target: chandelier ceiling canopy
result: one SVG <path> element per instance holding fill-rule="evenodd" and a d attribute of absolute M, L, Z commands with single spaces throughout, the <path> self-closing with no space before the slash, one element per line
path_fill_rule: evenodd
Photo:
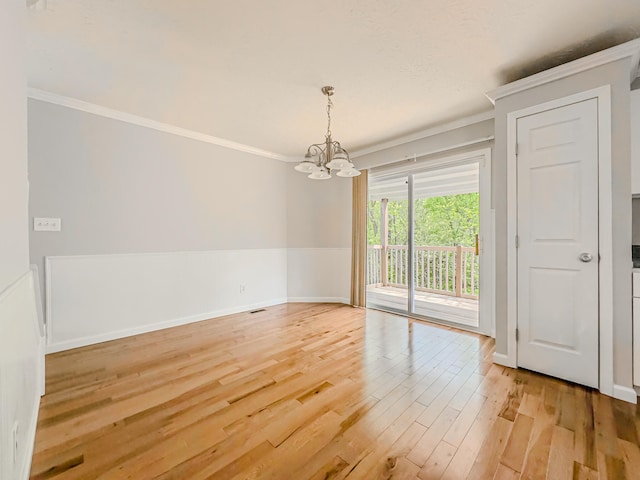
<path fill-rule="evenodd" d="M 304 173 L 308 174 L 308 178 L 319 180 L 331 179 L 333 172 L 337 172 L 336 175 L 342 177 L 352 177 L 360 175 L 361 172 L 355 168 L 354 164 L 350 161 L 348 152 L 341 146 L 339 142 L 332 139 L 331 132 L 331 109 L 333 105 L 331 97 L 334 93 L 334 88 L 330 86 L 326 86 L 322 88 L 322 93 L 327 96 L 327 110 L 328 124 L 324 143 L 313 144 L 309 146 L 304 160 L 295 166 L 295 170 Z"/>

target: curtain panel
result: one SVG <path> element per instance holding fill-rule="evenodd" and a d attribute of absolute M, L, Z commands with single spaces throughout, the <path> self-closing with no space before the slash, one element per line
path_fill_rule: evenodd
<path fill-rule="evenodd" d="M 350 301 L 352 306 L 359 307 L 364 307 L 366 302 L 366 278 L 367 244 L 367 219 L 368 197 L 368 170 L 362 170 L 361 176 L 353 177 L 352 182 L 352 254 L 351 277 L 351 292 Z"/>

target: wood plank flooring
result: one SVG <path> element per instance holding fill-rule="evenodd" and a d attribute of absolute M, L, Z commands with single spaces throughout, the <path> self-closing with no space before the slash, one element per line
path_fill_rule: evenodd
<path fill-rule="evenodd" d="M 41 405 L 31 478 L 39 480 L 104 479 L 422 479 L 640 479 L 640 411 L 635 406 L 608 398 L 588 389 L 523 370 L 510 369 L 492 364 L 493 341 L 488 338 L 375 311 L 328 304 L 283 304 L 259 312 L 234 315 L 47 356 L 47 393 Z"/>

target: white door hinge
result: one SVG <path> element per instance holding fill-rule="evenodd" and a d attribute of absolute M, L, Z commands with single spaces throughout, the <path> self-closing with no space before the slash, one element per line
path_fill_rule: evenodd
<path fill-rule="evenodd" d="M 515 247 L 518 248 L 519 248 L 520 244 L 519 237 L 519 235 L 516 235 L 515 238 Z"/>
<path fill-rule="evenodd" d="M 520 340 L 519 339 L 519 330 L 520 329 L 516 328 L 515 333 L 516 341 Z"/>

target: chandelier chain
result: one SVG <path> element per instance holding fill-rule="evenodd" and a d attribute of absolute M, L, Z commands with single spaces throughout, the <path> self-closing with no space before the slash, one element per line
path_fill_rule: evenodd
<path fill-rule="evenodd" d="M 327 105 L 327 109 L 328 123 L 326 136 L 327 138 L 331 137 L 331 132 L 330 127 L 331 129 L 331 120 L 330 111 L 333 104 L 330 97 L 331 96 L 327 96 L 328 103 Z"/>

